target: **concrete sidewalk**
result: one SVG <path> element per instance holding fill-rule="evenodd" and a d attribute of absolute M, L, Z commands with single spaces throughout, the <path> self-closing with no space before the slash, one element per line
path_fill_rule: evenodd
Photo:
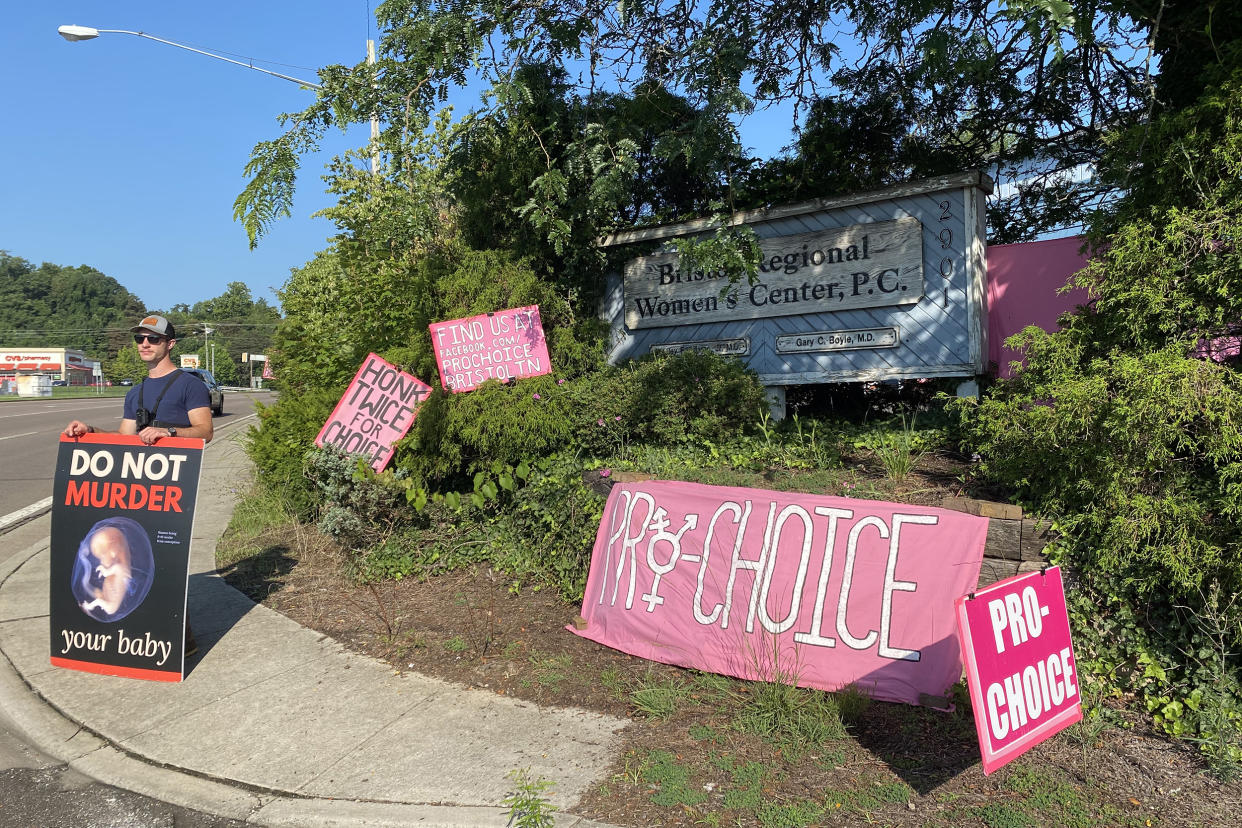
<path fill-rule="evenodd" d="M 384 663 L 348 652 L 340 644 L 244 597 L 214 573 L 214 549 L 250 473 L 249 461 L 235 439 L 224 436 L 206 450 L 192 545 L 188 614 L 201 650 L 184 682 L 175 684 L 102 676 L 54 668 L 49 664 L 49 550 L 45 541 L 0 561 L 0 701 L 36 747 L 97 780 L 183 806 L 260 825 L 504 826 L 508 818 L 500 802 L 514 787 L 508 773 L 519 768 L 555 783 L 548 794 L 556 809 L 570 808 L 601 779 L 617 754 L 624 720 L 581 710 L 546 708 L 416 675 L 398 675 Z M 598 823 L 559 814 L 557 825 L 584 826 Z"/>

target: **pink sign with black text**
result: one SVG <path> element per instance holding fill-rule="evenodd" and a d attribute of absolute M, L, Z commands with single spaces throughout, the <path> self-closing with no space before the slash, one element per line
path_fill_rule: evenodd
<path fill-rule="evenodd" d="M 386 466 L 394 451 L 393 445 L 408 432 L 422 403 L 430 395 L 431 387 L 412 375 L 397 368 L 372 352 L 364 361 L 351 383 L 315 439 L 316 446 L 334 445 L 346 453 L 366 456 L 372 468 L 378 473 Z"/>
<path fill-rule="evenodd" d="M 850 685 L 877 699 L 948 708 L 948 690 L 960 679 L 962 667 L 953 611 L 954 599 L 971 591 L 977 583 L 987 532 L 987 519 L 943 509 L 837 497 L 658 481 L 615 485 L 609 497 L 595 542 L 582 611 L 586 627 L 569 631 L 641 658 L 749 679 L 793 681 L 799 685 L 834 691 Z"/>
<path fill-rule="evenodd" d="M 512 379 L 547 374 L 552 371 L 538 306 L 527 306 L 466 318 L 434 323 L 429 326 L 442 385 L 453 392 L 470 391 L 490 379 L 496 379 L 502 382 Z"/>
<path fill-rule="evenodd" d="M 1042 571 L 1005 580 L 956 601 L 962 647 L 985 775 L 991 773 L 1035 745 L 1081 719 L 1080 695 L 1060 567 L 1049 567 Z"/>

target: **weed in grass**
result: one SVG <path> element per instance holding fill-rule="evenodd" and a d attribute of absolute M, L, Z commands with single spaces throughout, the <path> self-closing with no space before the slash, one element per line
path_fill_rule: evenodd
<path fill-rule="evenodd" d="M 573 664 L 572 656 L 565 654 L 559 656 L 541 657 L 532 655 L 530 661 L 534 667 L 535 679 L 540 685 L 555 690 L 559 685 L 571 672 Z"/>
<path fill-rule="evenodd" d="M 722 815 L 716 812 L 708 812 L 700 814 L 696 813 L 694 816 L 694 824 L 709 826 L 709 828 L 718 828 L 722 823 Z"/>
<path fill-rule="evenodd" d="M 871 451 L 884 470 L 889 480 L 893 482 L 901 482 L 908 477 L 924 454 L 921 436 L 914 431 L 915 417 L 912 415 L 908 424 L 903 412 L 901 418 L 901 429 L 897 431 L 890 430 L 869 435 L 861 441 L 863 447 Z"/>
<path fill-rule="evenodd" d="M 913 798 L 913 790 L 903 782 L 897 781 L 891 782 L 876 782 L 874 790 L 875 796 L 882 802 L 905 804 Z"/>
<path fill-rule="evenodd" d="M 630 690 L 630 699 L 635 708 L 644 715 L 654 718 L 667 718 L 675 713 L 690 694 L 684 684 L 673 678 L 655 679 L 649 674 L 640 685 Z"/>
<path fill-rule="evenodd" d="M 803 800 L 798 802 L 787 804 L 781 804 L 769 802 L 763 804 L 759 809 L 757 815 L 759 825 L 765 828 L 799 828 L 816 824 L 826 810 L 818 803 L 811 800 Z"/>
<path fill-rule="evenodd" d="M 845 733 L 833 696 L 821 691 L 800 688 L 780 682 L 755 682 L 750 700 L 735 717 L 734 725 L 738 730 L 759 735 L 769 740 L 787 754 L 795 758 L 810 748 L 817 747 L 829 740 L 844 737 Z"/>
<path fill-rule="evenodd" d="M 1034 828 L 1037 824 L 1035 820 L 1025 812 L 1003 803 L 991 803 L 972 809 L 972 814 L 990 828 Z"/>
<path fill-rule="evenodd" d="M 843 723 L 850 724 L 858 721 L 871 706 L 871 698 L 858 688 L 851 684 L 832 694 L 840 717 Z"/>
<path fill-rule="evenodd" d="M 762 763 L 752 761 L 732 769 L 731 776 L 734 785 L 741 787 L 758 787 L 768 775 L 769 771 Z"/>
<path fill-rule="evenodd" d="M 726 699 L 732 691 L 734 683 L 732 678 L 718 674 L 699 672 L 695 671 L 691 675 L 692 689 L 693 695 L 701 701 L 709 703 L 718 703 Z"/>
<path fill-rule="evenodd" d="M 460 653 L 464 652 L 469 649 L 469 644 L 464 637 L 460 635 L 455 635 L 444 643 L 445 649 L 451 652 Z"/>
<path fill-rule="evenodd" d="M 599 679 L 600 685 L 609 691 L 613 697 L 619 699 L 624 698 L 625 694 L 625 682 L 621 671 L 614 667 L 610 667 L 601 672 Z"/>
<path fill-rule="evenodd" d="M 710 726 L 696 724 L 691 726 L 688 730 L 688 734 L 697 741 L 710 743 L 716 745 L 723 745 L 726 740 L 726 736 Z"/>
<path fill-rule="evenodd" d="M 638 785 L 642 778 L 644 767 L 644 763 L 640 761 L 637 753 L 633 750 L 628 750 L 623 758 L 621 772 L 612 776 L 613 780 L 619 783 L 627 783 L 631 785 Z"/>
<path fill-rule="evenodd" d="M 703 790 L 690 787 L 690 770 L 678 762 L 676 757 L 668 751 L 654 750 L 649 753 L 642 772 L 643 781 L 658 788 L 651 798 L 652 803 L 663 806 L 696 805 L 707 799 L 707 794 Z"/>
<path fill-rule="evenodd" d="M 764 798 L 763 792 L 758 788 L 743 788 L 739 789 L 731 789 L 725 792 L 723 799 L 724 807 L 731 810 L 744 811 L 755 811 L 762 805 Z"/>
<path fill-rule="evenodd" d="M 516 828 L 551 828 L 554 824 L 554 812 L 545 793 L 554 783 L 541 778 L 532 778 L 529 769 L 520 769 L 509 772 L 508 777 L 514 781 L 515 789 L 502 800 L 502 804 L 507 808 L 508 820 L 507 825 Z"/>

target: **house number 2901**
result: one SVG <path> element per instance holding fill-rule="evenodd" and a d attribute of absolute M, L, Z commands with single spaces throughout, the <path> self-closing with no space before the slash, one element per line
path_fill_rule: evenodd
<path fill-rule="evenodd" d="M 948 282 L 952 280 L 955 273 L 955 262 L 950 256 L 943 256 L 939 264 L 939 273 L 946 281 L 943 291 L 943 306 L 948 308 Z M 942 250 L 949 249 L 953 239 L 953 233 L 951 228 L 945 227 L 939 231 L 938 236 Z M 939 222 L 952 221 L 950 200 L 938 201 L 937 205 L 940 209 Z"/>

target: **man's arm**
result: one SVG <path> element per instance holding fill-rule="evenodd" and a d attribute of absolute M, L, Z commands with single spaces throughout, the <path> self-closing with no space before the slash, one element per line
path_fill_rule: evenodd
<path fill-rule="evenodd" d="M 115 432 L 95 427 L 79 420 L 71 421 L 63 431 L 64 436 L 77 437 L 90 433 L 119 433 L 125 435 L 132 435 L 137 434 L 136 421 L 132 419 L 122 419 L 119 430 Z"/>
<path fill-rule="evenodd" d="M 205 443 L 210 442 L 214 433 L 214 429 L 210 407 L 202 407 L 187 411 L 191 426 L 177 428 L 177 436 L 203 439 Z M 143 443 L 152 444 L 161 438 L 170 436 L 167 428 L 152 426 L 137 432 L 135 420 L 122 420 L 122 433 L 127 433 L 124 429 L 126 423 L 131 423 L 135 429 L 134 433 L 138 434 Z"/>

